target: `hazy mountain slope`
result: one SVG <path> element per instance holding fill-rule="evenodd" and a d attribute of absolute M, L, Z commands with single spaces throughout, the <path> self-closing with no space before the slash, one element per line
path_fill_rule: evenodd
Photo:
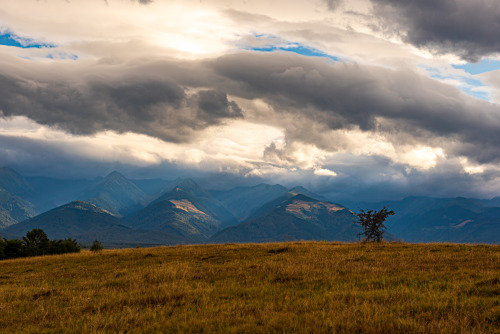
<path fill-rule="evenodd" d="M 232 227 L 227 228 L 215 234 L 209 241 L 218 243 L 223 242 L 265 242 L 295 240 L 320 240 L 353 241 L 358 239 L 357 234 L 361 232 L 361 228 L 352 222 L 357 220 L 354 214 L 347 209 L 329 202 L 319 201 L 303 195 L 296 195 L 284 200 L 267 213 L 259 217 L 251 219 Z"/>
<path fill-rule="evenodd" d="M 491 199 L 476 199 L 476 201 L 481 203 L 487 206 L 498 207 L 500 207 L 500 197 L 495 197 Z"/>
<path fill-rule="evenodd" d="M 389 232 L 408 242 L 473 242 L 500 243 L 500 208 L 487 206 L 474 200 L 464 198 L 440 199 L 424 197 L 410 197 L 399 201 L 391 201 L 375 204 L 371 204 L 367 207 L 378 210 L 384 205 L 395 211 L 395 215 L 388 218 L 386 225 Z"/>
<path fill-rule="evenodd" d="M 32 204 L 29 202 L 17 196 L 16 196 L 5 190 L 0 188 L 0 229 L 16 223 L 23 221 L 32 217 L 35 215 L 35 212 Z"/>
<path fill-rule="evenodd" d="M 163 193 L 171 190 L 183 180 L 179 178 L 174 180 L 153 179 L 129 180 L 133 183 L 140 189 L 150 198 L 156 199 Z"/>
<path fill-rule="evenodd" d="M 197 183 L 190 179 L 184 179 L 174 189 L 164 194 L 152 203 L 168 200 L 188 201 L 193 204 L 196 208 L 219 221 L 221 227 L 231 226 L 237 224 L 236 218 L 226 209 L 222 203 L 215 198 L 207 191 L 199 186 Z"/>
<path fill-rule="evenodd" d="M 79 195 L 79 199 L 83 200 L 109 212 L 119 217 L 128 215 L 142 209 L 145 203 L 146 197 L 143 191 L 139 189 L 136 185 L 121 174 L 115 171 L 111 173 L 99 182 L 88 189 Z"/>
<path fill-rule="evenodd" d="M 298 195 L 303 195 L 310 198 L 317 200 L 323 200 L 320 196 L 313 193 L 302 187 L 294 187 L 280 196 L 266 203 L 260 207 L 253 210 L 251 214 L 248 219 L 254 219 L 265 215 L 271 212 L 284 201 Z"/>
<path fill-rule="evenodd" d="M 304 195 L 311 198 L 322 201 L 326 201 L 328 200 L 324 197 L 318 194 L 314 193 L 307 189 L 301 186 L 297 186 L 293 188 L 291 188 L 288 192 L 288 193 L 294 196 L 299 194 Z"/>
<path fill-rule="evenodd" d="M 240 222 L 247 219 L 257 209 L 269 202 L 284 195 L 288 191 L 285 187 L 278 185 L 261 184 L 251 187 L 240 187 L 234 188 L 228 191 L 223 191 L 211 192 Z"/>
<path fill-rule="evenodd" d="M 167 232 L 182 236 L 191 242 L 203 242 L 220 229 L 221 222 L 208 214 L 200 210 L 190 201 L 186 199 L 181 200 L 169 199 L 156 201 L 126 220 L 127 225 L 137 228 Z"/>
<path fill-rule="evenodd" d="M 15 224 L 19 223 L 18 222 L 17 220 L 13 219 L 7 211 L 0 208 L 0 229 Z"/>
<path fill-rule="evenodd" d="M 58 179 L 47 177 L 25 177 L 34 191 L 34 194 L 31 199 L 31 201 L 35 207 L 37 213 L 41 213 L 62 205 L 69 202 L 76 200 L 81 193 L 96 183 L 96 180 L 78 179 Z"/>
<path fill-rule="evenodd" d="M 179 234 L 193 242 L 204 242 L 213 234 L 229 224 L 237 224 L 236 220 L 223 206 L 223 205 L 193 181 L 189 179 L 178 181 L 177 187 L 165 193 L 142 210 L 128 218 L 126 221 L 128 225 L 137 228 L 162 231 Z"/>
<path fill-rule="evenodd" d="M 0 169 L 0 188 L 5 190 L 12 194 L 22 198 L 29 201 L 34 194 L 34 190 L 29 183 L 26 178 L 21 175 L 15 171 L 9 168 L 4 167 Z"/>
<path fill-rule="evenodd" d="M 2 231 L 10 235 L 23 236 L 29 231 L 35 228 L 40 228 L 44 230 L 51 239 L 75 238 L 80 242 L 88 244 L 96 239 L 107 245 L 127 245 L 134 246 L 138 244 L 150 245 L 171 244 L 185 243 L 187 240 L 178 235 L 155 231 L 155 232 L 134 229 L 123 224 L 122 221 L 94 205 L 79 201 L 75 201 L 54 209 L 18 224 L 8 227 Z"/>

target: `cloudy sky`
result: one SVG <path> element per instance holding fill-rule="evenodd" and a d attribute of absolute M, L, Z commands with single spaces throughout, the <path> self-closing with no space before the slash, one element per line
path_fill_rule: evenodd
<path fill-rule="evenodd" d="M 25 174 L 59 177 L 94 177 L 118 169 L 131 178 L 195 176 L 214 189 L 261 182 L 304 186 L 335 199 L 396 199 L 411 195 L 492 197 L 500 195 L 500 4 L 497 0 L 308 0 L 297 1 L 227 0 L 0 0 L 0 165 L 9 166 Z"/>

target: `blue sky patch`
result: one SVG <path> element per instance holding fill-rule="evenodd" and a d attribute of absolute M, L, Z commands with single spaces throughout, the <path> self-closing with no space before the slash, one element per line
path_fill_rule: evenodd
<path fill-rule="evenodd" d="M 486 101 L 490 101 L 489 93 L 476 89 L 478 88 L 486 86 L 479 80 L 473 78 L 461 76 L 460 77 L 454 76 L 445 76 L 440 73 L 439 70 L 431 68 L 424 67 L 432 78 L 444 80 L 448 79 L 460 81 L 464 84 L 456 87 L 463 92 L 469 95 Z"/>
<path fill-rule="evenodd" d="M 321 57 L 330 59 L 334 61 L 339 61 L 338 57 L 330 55 L 322 51 L 315 48 L 304 45 L 299 43 L 295 43 L 282 40 L 280 37 L 271 35 L 259 34 L 255 34 L 254 37 L 265 42 L 267 40 L 268 43 L 266 43 L 260 46 L 245 46 L 244 49 L 253 51 L 264 52 L 271 52 L 280 51 L 291 52 L 305 56 L 314 57 Z"/>
<path fill-rule="evenodd" d="M 461 69 L 473 75 L 479 74 L 495 70 L 499 70 L 500 68 L 500 61 L 498 60 L 488 59 L 484 59 L 477 63 L 469 63 L 461 65 L 452 65 L 453 68 L 457 69 Z"/>
<path fill-rule="evenodd" d="M 321 51 L 314 48 L 310 48 L 306 46 L 300 45 L 295 45 L 291 46 L 269 46 L 253 48 L 249 48 L 249 50 L 256 51 L 265 52 L 282 51 L 291 52 L 306 56 L 317 57 L 322 57 L 331 59 L 335 61 L 339 61 L 339 58 L 325 53 Z"/>
<path fill-rule="evenodd" d="M 40 43 L 33 39 L 27 38 L 23 38 L 12 33 L 7 30 L 0 33 L 0 45 L 11 46 L 22 48 L 53 48 L 56 46 L 50 44 L 44 43 Z"/>

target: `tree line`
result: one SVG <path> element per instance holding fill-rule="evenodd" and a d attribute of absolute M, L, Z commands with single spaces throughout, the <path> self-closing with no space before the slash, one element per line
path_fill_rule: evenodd
<path fill-rule="evenodd" d="M 62 240 L 50 240 L 46 234 L 42 229 L 34 229 L 26 233 L 26 236 L 21 239 L 23 240 L 15 239 L 10 239 L 0 238 L 0 259 L 10 259 L 24 257 L 70 253 L 75 253 L 80 252 L 81 247 L 75 240 L 70 238 Z"/>

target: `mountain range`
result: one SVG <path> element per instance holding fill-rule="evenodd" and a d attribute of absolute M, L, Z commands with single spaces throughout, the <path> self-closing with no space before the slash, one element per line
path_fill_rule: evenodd
<path fill-rule="evenodd" d="M 358 218 L 346 205 L 336 204 L 302 187 L 287 188 L 281 185 L 261 184 L 224 190 L 213 190 L 205 189 L 191 179 L 164 180 L 160 179 L 132 180 L 115 171 L 104 177 L 92 180 L 78 179 L 65 180 L 42 177 L 25 177 L 10 168 L 0 168 L 0 234 L 5 237 L 20 237 L 33 228 L 41 228 L 53 239 L 74 238 L 85 245 L 97 239 L 109 247 L 123 247 L 201 243 L 260 242 L 302 240 L 357 241 L 362 228 L 354 223 Z M 379 209 L 385 206 L 397 212 L 387 220 L 387 239 L 414 242 L 429 242 L 500 243 L 500 207 L 496 206 L 499 199 L 484 200 L 460 198 L 443 199 L 424 197 L 410 197 L 402 200 L 376 203 L 347 203 L 350 208 Z"/>

